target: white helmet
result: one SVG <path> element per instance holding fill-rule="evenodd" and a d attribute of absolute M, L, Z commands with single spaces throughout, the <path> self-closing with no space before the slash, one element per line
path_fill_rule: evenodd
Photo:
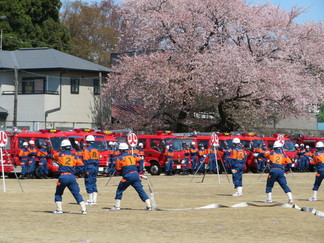
<path fill-rule="evenodd" d="M 240 139 L 238 138 L 234 138 L 232 141 L 233 144 L 239 144 L 240 143 Z"/>
<path fill-rule="evenodd" d="M 311 147 L 308 145 L 306 145 L 306 149 L 309 149 Z"/>
<path fill-rule="evenodd" d="M 89 142 L 94 142 L 95 140 L 94 136 L 93 135 L 89 135 L 86 137 L 86 141 Z"/>
<path fill-rule="evenodd" d="M 297 144 L 295 144 L 295 147 L 298 148 L 300 146 Z"/>
<path fill-rule="evenodd" d="M 34 145 L 35 144 L 34 140 L 30 140 L 29 143 L 30 145 Z"/>
<path fill-rule="evenodd" d="M 128 150 L 129 148 L 127 143 L 120 143 L 118 149 L 121 150 Z"/>
<path fill-rule="evenodd" d="M 63 141 L 62 139 L 61 146 L 62 147 L 67 147 L 71 146 L 71 144 L 69 140 L 68 139 L 64 139 Z"/>
<path fill-rule="evenodd" d="M 283 147 L 283 144 L 279 141 L 275 141 L 273 147 L 274 148 L 279 148 Z"/>
<path fill-rule="evenodd" d="M 302 147 L 304 147 L 304 144 L 302 143 L 299 145 Z"/>
<path fill-rule="evenodd" d="M 320 141 L 316 143 L 316 148 L 324 148 L 324 143 L 321 141 Z"/>
<path fill-rule="evenodd" d="M 113 146 L 115 144 L 113 143 L 115 142 L 111 141 L 110 140 L 109 145 Z"/>
<path fill-rule="evenodd" d="M 196 144 L 194 141 L 190 143 L 193 145 L 197 145 Z"/>
<path fill-rule="evenodd" d="M 143 147 L 143 143 L 139 143 L 138 147 L 139 145 L 139 147 Z"/>
<path fill-rule="evenodd" d="M 27 142 L 23 142 L 23 146 L 28 146 L 28 143 Z"/>
<path fill-rule="evenodd" d="M 75 145 L 79 145 L 79 142 L 76 140 L 74 141 Z"/>
<path fill-rule="evenodd" d="M 170 148 L 169 145 L 166 145 L 166 149 L 168 150 Z"/>

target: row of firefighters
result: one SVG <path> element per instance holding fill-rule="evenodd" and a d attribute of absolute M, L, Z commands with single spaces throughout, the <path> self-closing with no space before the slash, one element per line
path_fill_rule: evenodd
<path fill-rule="evenodd" d="M 192 173 L 203 173 L 206 171 L 211 174 L 217 173 L 218 167 L 218 163 L 215 161 L 220 160 L 223 164 L 229 174 L 230 174 L 232 149 L 226 144 L 224 148 L 219 151 L 218 146 L 213 146 L 206 150 L 202 144 L 197 147 L 195 142 L 192 142 L 190 146 L 186 143 L 182 143 L 184 155 L 184 159 L 182 161 L 182 173 L 185 175 L 189 174 L 189 170 Z M 20 161 L 22 169 L 21 178 L 32 178 L 35 174 L 36 164 L 38 160 L 39 172 L 39 176 L 42 178 L 47 178 L 48 172 L 47 159 L 53 156 L 47 152 L 46 144 L 43 144 L 40 149 L 36 148 L 33 139 L 28 142 L 30 143 L 24 142 L 23 147 L 19 153 Z M 300 144 L 301 145 L 296 144 L 297 156 L 297 167 L 294 169 L 299 172 L 309 171 L 310 164 L 313 154 L 308 145 Z M 258 163 L 257 167 L 257 171 L 260 172 L 267 170 L 267 155 L 270 151 L 265 144 L 261 144 L 251 152 L 253 152 Z M 108 161 L 108 175 L 113 175 L 115 171 L 115 165 L 119 152 L 116 146 L 116 142 L 109 142 Z M 166 157 L 165 170 L 166 175 L 173 175 L 174 171 L 173 172 L 174 154 L 173 147 L 171 144 L 166 146 L 164 153 L 165 157 Z M 144 151 L 143 144 L 139 143 L 137 147 L 129 151 L 129 153 L 141 158 L 137 165 L 139 173 L 144 173 Z M 73 153 L 81 159 L 83 151 L 76 140 Z M 77 173 L 80 177 L 84 172 L 83 166 L 79 166 L 77 169 Z M 250 151 L 245 150 L 247 156 Z"/>
<path fill-rule="evenodd" d="M 23 147 L 19 152 L 19 156 L 21 168 L 21 179 L 28 178 L 26 179 L 34 178 L 36 174 L 36 166 L 38 160 L 38 175 L 42 178 L 48 178 L 48 170 L 47 159 L 53 159 L 53 155 L 48 153 L 46 144 L 42 144 L 40 149 L 36 148 L 34 140 L 30 140 L 29 142 L 24 142 Z M 120 153 L 116 146 L 116 142 L 109 142 L 109 149 L 108 153 L 109 155 L 107 163 L 108 163 L 108 175 L 113 175 L 115 172 L 115 166 L 116 160 Z M 144 155 L 143 144 L 139 144 L 139 147 L 133 150 L 129 150 L 129 153 L 141 157 L 137 165 L 139 173 L 144 173 Z M 84 151 L 87 147 L 86 144 L 83 150 L 77 140 L 75 143 L 74 150 L 70 151 L 74 154 L 82 161 L 84 156 Z M 81 177 L 84 173 L 84 165 L 80 165 L 76 167 L 76 174 Z"/>
<path fill-rule="evenodd" d="M 216 173 L 218 169 L 218 163 L 216 163 L 217 159 L 221 161 L 228 173 L 230 173 L 231 164 L 232 158 L 232 150 L 226 143 L 223 149 L 219 150 L 216 144 L 209 149 L 205 149 L 203 144 L 199 144 L 198 148 L 196 147 L 196 143 L 192 142 L 190 147 L 188 144 L 184 143 L 182 145 L 184 149 L 184 155 L 185 157 L 183 161 L 184 165 L 183 174 L 188 174 L 190 167 L 192 173 L 198 172 L 199 173 L 203 173 L 207 170 L 211 174 Z M 297 163 L 297 167 L 294 169 L 298 172 L 302 172 L 309 171 L 310 163 L 312 159 L 313 153 L 308 145 L 300 144 L 300 146 L 296 143 L 297 157 L 296 159 Z M 252 152 L 257 160 L 257 171 L 260 172 L 264 171 L 264 170 L 268 172 L 267 162 L 268 160 L 267 155 L 270 154 L 271 150 L 267 148 L 265 144 L 259 144 L 258 147 L 254 148 Z M 171 145 L 166 146 L 166 150 L 165 154 L 167 158 L 166 167 L 166 175 L 172 175 L 173 162 L 174 152 Z M 250 151 L 241 146 L 244 150 L 246 159 Z"/>

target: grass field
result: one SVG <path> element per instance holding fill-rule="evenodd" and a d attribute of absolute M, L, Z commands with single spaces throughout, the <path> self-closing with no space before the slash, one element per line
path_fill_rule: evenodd
<path fill-rule="evenodd" d="M 234 192 L 232 183 L 229 183 L 225 175 L 220 175 L 220 184 L 217 175 L 207 175 L 202 184 L 202 176 L 197 176 L 190 182 L 192 176 L 182 176 L 178 175 L 169 177 L 163 175 L 150 177 L 157 205 L 163 211 L 144 211 L 145 204 L 141 201 L 133 188 L 129 188 L 124 194 L 120 211 L 111 211 L 114 201 L 115 190 L 121 177 L 114 177 L 106 187 L 107 177 L 98 177 L 98 205 L 87 207 L 88 215 L 81 215 L 80 207 L 75 202 L 70 192 L 66 190 L 63 196 L 63 208 L 64 214 L 56 215 L 51 212 L 55 210 L 54 195 L 57 179 L 37 180 L 20 180 L 24 192 L 22 192 L 16 179 L 5 179 L 7 193 L 3 191 L 3 183 L 1 179 L 0 206 L 0 242 L 215 242 L 219 240 L 223 242 L 324 242 L 324 217 L 296 209 L 282 206 L 287 204 L 287 196 L 276 183 L 273 192 L 273 204 L 267 204 L 263 202 L 266 198 L 265 190 L 266 174 L 257 181 L 259 175 L 248 173 L 243 176 L 243 197 L 231 197 Z M 319 190 L 317 202 L 309 202 L 307 198 L 311 197 L 315 173 L 295 173 L 293 178 L 292 174 L 287 175 L 288 185 L 292 190 L 296 207 L 305 208 L 313 208 L 324 213 L 324 184 Z M 245 202 L 255 206 L 237 207 L 225 207 L 209 209 L 192 209 L 212 204 L 219 204 L 225 206 L 232 206 Z M 83 179 L 78 179 L 83 197 L 87 200 Z M 147 181 L 143 181 L 144 189 L 149 194 Z"/>

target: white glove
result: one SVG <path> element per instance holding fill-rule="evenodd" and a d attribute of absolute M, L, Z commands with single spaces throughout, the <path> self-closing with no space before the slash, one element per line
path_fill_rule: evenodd
<path fill-rule="evenodd" d="M 140 175 L 140 179 L 142 179 L 147 180 L 147 176 L 143 175 Z"/>
<path fill-rule="evenodd" d="M 233 169 L 231 170 L 232 174 L 236 173 L 236 171 L 237 170 Z"/>
<path fill-rule="evenodd" d="M 204 159 L 206 156 L 207 155 L 203 155 Z"/>
<path fill-rule="evenodd" d="M 295 164 L 292 164 L 291 167 L 295 167 Z"/>

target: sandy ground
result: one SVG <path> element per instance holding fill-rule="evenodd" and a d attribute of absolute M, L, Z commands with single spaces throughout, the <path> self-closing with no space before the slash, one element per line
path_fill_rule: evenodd
<path fill-rule="evenodd" d="M 25 192 L 22 192 L 16 179 L 5 179 L 7 193 L 3 191 L 3 183 L 1 178 L 0 205 L 1 224 L 0 229 L 0 242 L 215 242 L 219 240 L 223 242 L 324 242 L 324 217 L 296 209 L 273 204 L 287 204 L 287 196 L 276 183 L 273 192 L 274 203 L 270 204 L 262 203 L 266 198 L 265 190 L 266 174 L 257 181 L 259 175 L 247 173 L 243 176 L 244 188 L 244 197 L 234 197 L 230 196 L 234 191 L 232 183 L 228 182 L 226 175 L 220 175 L 220 184 L 217 175 L 207 175 L 203 183 L 201 183 L 202 175 L 197 175 L 190 184 L 191 176 L 183 176 L 179 175 L 168 177 L 163 175 L 151 177 L 156 202 L 158 207 L 167 211 L 143 211 L 144 206 L 133 188 L 129 188 L 124 194 L 120 211 L 110 211 L 114 203 L 114 195 L 120 177 L 114 177 L 106 188 L 107 177 L 98 178 L 98 186 L 99 190 L 98 205 L 94 206 L 88 206 L 88 215 L 82 215 L 70 192 L 66 190 L 63 196 L 63 206 L 64 214 L 56 215 L 51 212 L 55 210 L 54 195 L 57 179 L 25 180 L 20 181 Z M 308 207 L 324 212 L 324 185 L 320 189 L 317 203 L 307 201 L 312 193 L 311 189 L 314 181 L 314 173 L 295 173 L 293 178 L 292 174 L 287 174 L 288 184 L 293 192 L 295 204 L 301 208 Z M 214 209 L 199 209 L 183 210 L 190 208 L 195 208 L 217 203 L 226 206 L 231 206 L 243 202 L 248 202 L 259 206 L 212 208 Z M 83 179 L 78 179 L 82 194 L 87 200 Z M 144 189 L 149 194 L 147 181 L 143 181 Z"/>

